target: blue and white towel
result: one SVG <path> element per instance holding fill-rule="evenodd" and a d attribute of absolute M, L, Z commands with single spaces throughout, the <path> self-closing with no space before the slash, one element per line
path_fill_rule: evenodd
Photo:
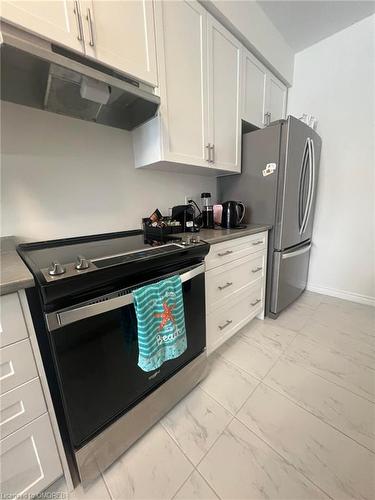
<path fill-rule="evenodd" d="M 179 357 L 187 348 L 183 298 L 181 278 L 177 275 L 162 281 L 142 287 L 133 291 L 134 303 L 137 319 L 139 353 L 138 366 L 147 372 L 159 368 L 165 361 Z"/>

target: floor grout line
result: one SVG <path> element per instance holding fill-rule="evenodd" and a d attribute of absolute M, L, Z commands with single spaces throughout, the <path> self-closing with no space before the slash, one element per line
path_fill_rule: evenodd
<path fill-rule="evenodd" d="M 111 500 L 114 500 L 114 497 L 113 497 L 105 479 L 103 471 L 102 473 L 101 471 L 100 475 L 104 484 L 105 487 L 108 493 Z"/>
<path fill-rule="evenodd" d="M 344 389 L 354 395 L 361 398 L 366 401 L 374 405 L 375 405 L 375 401 L 365 397 L 361 394 L 359 394 L 348 388 L 335 382 L 332 380 L 328 379 L 322 375 L 315 372 L 308 367 L 304 364 L 295 359 L 294 360 L 292 355 L 286 352 L 282 353 L 286 356 L 286 359 L 294 363 L 308 371 L 313 374 L 319 377 L 327 382 L 331 383 L 342 389 Z"/>
<path fill-rule="evenodd" d="M 307 476 L 292 463 L 289 459 L 285 457 L 276 449 L 260 435 L 253 430 L 248 427 L 244 422 L 235 417 L 236 420 L 241 424 L 250 432 L 253 434 L 270 448 L 275 453 L 284 461 L 290 466 L 299 474 L 312 484 L 329 498 L 332 500 L 336 500 L 324 490 Z"/>
<path fill-rule="evenodd" d="M 366 446 L 359 442 L 349 435 L 337 427 L 323 419 L 323 418 L 317 415 L 303 406 L 297 401 L 287 396 L 282 392 L 271 385 L 264 381 L 263 380 L 262 384 L 268 388 L 276 392 L 289 401 L 319 420 L 326 425 L 327 425 L 336 431 L 341 433 L 343 435 L 368 451 L 375 455 L 375 451 L 372 450 Z"/>

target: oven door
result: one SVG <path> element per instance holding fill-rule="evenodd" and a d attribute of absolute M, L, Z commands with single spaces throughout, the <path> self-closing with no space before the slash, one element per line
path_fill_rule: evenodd
<path fill-rule="evenodd" d="M 182 281 L 187 342 L 187 349 L 180 357 L 166 362 L 157 370 L 148 373 L 138 367 L 138 350 L 137 323 L 131 290 L 122 290 L 46 315 L 46 319 L 50 334 L 50 339 L 71 441 L 75 449 L 79 449 L 95 435 L 123 414 L 176 372 L 204 351 L 206 342 L 205 325 L 205 293 L 204 264 L 179 271 Z M 160 276 L 158 280 L 163 279 L 168 276 Z M 145 284 L 141 282 L 136 288 Z"/>

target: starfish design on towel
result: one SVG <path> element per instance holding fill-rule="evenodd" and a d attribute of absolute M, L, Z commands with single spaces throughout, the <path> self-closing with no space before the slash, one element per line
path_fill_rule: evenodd
<path fill-rule="evenodd" d="M 154 317 L 158 317 L 162 319 L 158 329 L 160 331 L 164 328 L 169 321 L 175 324 L 175 320 L 174 316 L 172 312 L 175 307 L 176 304 L 171 305 L 173 306 L 168 306 L 167 302 L 163 302 L 163 312 L 161 313 L 156 313 L 155 312 Z"/>

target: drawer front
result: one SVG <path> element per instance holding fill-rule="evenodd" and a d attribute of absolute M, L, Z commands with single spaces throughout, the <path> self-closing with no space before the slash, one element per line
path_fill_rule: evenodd
<path fill-rule="evenodd" d="M 218 309 L 208 314 L 207 319 L 207 351 L 209 355 L 212 352 L 233 335 L 249 321 L 258 314 L 260 313 L 263 307 L 263 288 L 261 283 L 256 283 L 254 286 L 247 290 L 241 295 L 229 300 L 225 308 Z"/>
<path fill-rule="evenodd" d="M 38 375 L 29 339 L 26 339 L 3 348 L 0 351 L 0 378 L 1 394 L 2 394 L 34 378 Z"/>
<path fill-rule="evenodd" d="M 62 470 L 58 453 L 49 418 L 47 412 L 34 421 L 8 436 L 0 442 L 1 448 L 0 462 L 1 474 L 1 491 L 5 498 L 12 498 L 16 495 L 35 495 L 42 491 L 54 481 L 62 474 Z"/>
<path fill-rule="evenodd" d="M 206 271 L 227 263 L 239 259 L 256 252 L 261 251 L 266 249 L 267 241 L 267 232 L 261 233 L 216 244 L 211 245 L 210 250 L 206 258 Z"/>
<path fill-rule="evenodd" d="M 0 437 L 2 439 L 23 426 L 27 424 L 47 411 L 47 409 L 39 379 L 36 378 L 0 396 Z"/>
<path fill-rule="evenodd" d="M 210 311 L 226 304 L 226 301 L 232 296 L 252 284 L 256 281 L 264 277 L 266 261 L 265 254 L 261 252 L 232 262 L 206 272 L 206 298 L 207 310 Z"/>
<path fill-rule="evenodd" d="M 28 334 L 19 299 L 18 294 L 14 293 L 11 294 L 0 296 L 1 306 L 0 342 L 0 347 L 4 347 L 11 344 L 28 337 Z"/>

